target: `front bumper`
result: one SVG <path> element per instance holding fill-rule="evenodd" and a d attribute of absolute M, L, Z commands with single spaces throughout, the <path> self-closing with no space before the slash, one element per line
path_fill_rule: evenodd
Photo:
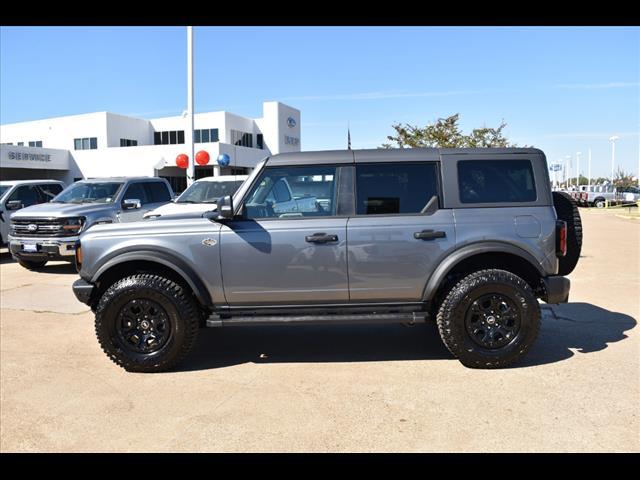
<path fill-rule="evenodd" d="M 553 304 L 564 303 L 568 302 L 570 289 L 570 281 L 568 278 L 561 276 L 550 276 L 543 279 L 545 294 L 542 298 L 546 303 Z"/>
<path fill-rule="evenodd" d="M 17 259 L 32 260 L 63 260 L 73 262 L 77 243 L 79 238 L 78 236 L 60 238 L 32 237 L 15 237 L 8 235 L 9 250 L 12 256 Z M 25 250 L 25 245 L 35 245 L 35 251 L 29 250 Z"/>
<path fill-rule="evenodd" d="M 91 304 L 91 296 L 95 287 L 95 286 L 81 278 L 74 282 L 72 288 L 75 295 L 78 300 L 83 303 L 89 305 Z"/>

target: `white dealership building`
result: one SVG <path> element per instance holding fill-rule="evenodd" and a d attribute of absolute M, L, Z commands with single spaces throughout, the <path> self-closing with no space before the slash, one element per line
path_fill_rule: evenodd
<path fill-rule="evenodd" d="M 48 178 L 63 180 L 68 184 L 83 178 L 122 176 L 160 176 L 168 179 L 176 191 L 182 191 L 186 184 L 186 171 L 176 166 L 176 157 L 180 154 L 190 155 L 189 147 L 185 143 L 185 132 L 189 127 L 188 116 L 164 117 L 150 120 L 106 112 L 91 113 L 0 125 L 0 180 Z M 210 163 L 204 166 L 196 165 L 196 177 L 224 174 L 246 174 L 265 156 L 278 153 L 300 151 L 300 111 L 279 102 L 264 102 L 262 118 L 248 118 L 224 111 L 194 114 L 194 140 L 196 152 L 203 150 L 209 153 Z M 220 154 L 227 154 L 230 158 L 229 166 L 217 166 L 217 159 Z"/>

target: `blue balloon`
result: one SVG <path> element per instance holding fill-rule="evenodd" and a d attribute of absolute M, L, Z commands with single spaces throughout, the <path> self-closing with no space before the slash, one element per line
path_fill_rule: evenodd
<path fill-rule="evenodd" d="M 230 159 L 229 155 L 225 154 L 220 154 L 217 159 L 217 161 L 218 165 L 223 166 L 228 166 L 230 163 Z"/>

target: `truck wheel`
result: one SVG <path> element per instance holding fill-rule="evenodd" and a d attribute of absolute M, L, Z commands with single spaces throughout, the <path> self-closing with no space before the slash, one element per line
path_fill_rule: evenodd
<path fill-rule="evenodd" d="M 521 278 L 505 270 L 492 269 L 479 271 L 465 277 L 452 288 L 440 306 L 437 316 L 437 323 L 440 336 L 448 350 L 467 367 L 488 369 L 505 367 L 524 356 L 536 339 L 540 328 L 540 306 L 530 286 Z"/>
<path fill-rule="evenodd" d="M 553 200 L 558 219 L 565 221 L 567 224 L 567 252 L 565 256 L 559 258 L 559 275 L 568 275 L 573 271 L 577 264 L 581 253 L 582 239 L 583 234 L 580 213 L 577 204 L 570 196 L 563 192 L 553 192 Z"/>
<path fill-rule="evenodd" d="M 157 275 L 147 274 L 138 274 L 120 280 L 111 286 L 101 297 L 96 308 L 95 329 L 100 346 L 113 362 L 130 372 L 159 372 L 169 370 L 181 361 L 190 351 L 195 343 L 199 329 L 199 314 L 196 302 L 192 295 L 180 285 L 170 280 Z"/>
<path fill-rule="evenodd" d="M 46 265 L 47 261 L 36 261 L 22 260 L 18 260 L 18 263 L 23 267 L 29 270 L 37 270 L 42 268 Z"/>
<path fill-rule="evenodd" d="M 601 198 L 597 198 L 594 202 L 594 206 L 597 208 L 605 208 L 606 204 L 605 199 Z"/>

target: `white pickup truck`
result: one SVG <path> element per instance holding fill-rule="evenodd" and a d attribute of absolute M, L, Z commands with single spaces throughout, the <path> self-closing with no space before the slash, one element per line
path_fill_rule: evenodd
<path fill-rule="evenodd" d="M 640 201 L 640 190 L 636 187 L 629 187 L 622 189 L 617 188 L 609 184 L 608 185 L 586 186 L 581 186 L 579 191 L 569 192 L 574 199 L 582 206 L 589 206 L 599 208 L 603 208 L 607 205 L 628 204 L 634 203 Z"/>

